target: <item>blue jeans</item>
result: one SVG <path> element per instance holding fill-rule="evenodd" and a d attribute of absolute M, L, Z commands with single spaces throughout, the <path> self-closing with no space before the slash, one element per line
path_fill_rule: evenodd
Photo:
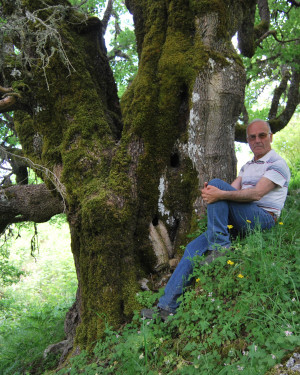
<path fill-rule="evenodd" d="M 168 282 L 165 288 L 164 294 L 159 300 L 158 306 L 173 313 L 175 312 L 180 303 L 176 301 L 182 294 L 184 290 L 191 282 L 189 277 L 193 270 L 193 259 L 196 255 L 200 256 L 208 250 L 214 250 L 224 248 L 229 248 L 231 244 L 230 240 L 230 236 L 227 225 L 233 225 L 233 228 L 240 233 L 246 233 L 249 229 L 252 230 L 258 225 L 262 230 L 271 228 L 275 223 L 274 218 L 267 212 L 261 208 L 254 202 L 244 203 L 232 201 L 218 201 L 207 206 L 207 231 L 188 244 L 182 258 Z M 229 184 L 219 179 L 213 179 L 208 184 L 223 190 L 237 190 Z"/>

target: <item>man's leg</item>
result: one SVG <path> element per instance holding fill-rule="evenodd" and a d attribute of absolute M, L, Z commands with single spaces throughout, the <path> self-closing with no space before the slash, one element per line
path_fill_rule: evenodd
<path fill-rule="evenodd" d="M 254 202 L 218 201 L 207 206 L 208 223 L 207 236 L 210 250 L 215 250 L 219 248 L 229 248 L 231 243 L 228 228 L 228 224 L 234 225 L 235 230 L 245 233 L 248 230 L 253 230 L 257 226 L 264 230 L 265 229 L 270 229 L 275 223 L 273 217 Z M 214 179 L 207 184 L 217 187 L 222 190 L 236 190 L 230 185 L 223 181 L 218 179 Z"/>
<path fill-rule="evenodd" d="M 218 201 L 214 203 L 208 204 L 207 209 L 207 238 L 209 246 L 209 250 L 217 250 L 221 248 L 229 248 L 231 244 L 230 239 L 228 228 L 229 210 L 229 201 Z M 207 184 L 213 186 L 214 186 L 222 190 L 229 191 L 237 190 L 229 184 L 219 179 L 213 179 Z"/>
<path fill-rule="evenodd" d="M 177 301 L 178 297 L 182 295 L 184 288 L 188 286 L 191 282 L 189 278 L 193 270 L 193 258 L 197 255 L 202 255 L 208 248 L 208 244 L 205 232 L 198 237 L 187 245 L 185 252 L 181 260 L 172 275 L 167 284 L 165 288 L 164 295 L 159 299 L 158 307 L 159 307 L 172 313 L 174 313 L 179 305 Z"/>
<path fill-rule="evenodd" d="M 271 228 L 275 222 L 271 215 L 259 207 L 254 203 L 242 203 L 230 201 L 219 201 L 208 205 L 207 209 L 208 221 L 208 230 L 193 241 L 187 245 L 185 253 L 166 286 L 164 294 L 159 300 L 158 307 L 169 312 L 174 313 L 179 305 L 178 299 L 182 294 L 184 290 L 190 283 L 189 277 L 193 270 L 193 263 L 192 258 L 197 255 L 202 255 L 208 250 L 216 250 L 219 248 L 229 248 L 231 244 L 227 224 L 233 224 L 237 230 L 242 231 L 254 228 L 257 223 L 263 229 Z M 223 190 L 237 190 L 229 184 L 219 179 L 214 179 L 208 183 Z"/>
<path fill-rule="evenodd" d="M 255 229 L 255 228 L 259 228 L 263 230 L 272 228 L 275 224 L 274 218 L 267 212 L 258 206 L 254 202 L 248 203 L 240 203 L 231 201 L 233 202 L 229 202 L 229 222 L 235 229 L 241 233 L 246 233 Z"/>

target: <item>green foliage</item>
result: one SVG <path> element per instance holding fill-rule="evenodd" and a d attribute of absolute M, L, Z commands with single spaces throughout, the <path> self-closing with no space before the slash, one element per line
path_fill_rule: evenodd
<path fill-rule="evenodd" d="M 300 188 L 300 128 L 299 124 L 300 120 L 300 116 L 296 115 L 292 121 L 281 131 L 275 134 L 273 142 L 273 148 L 283 157 L 284 157 L 290 167 L 292 179 L 290 184 L 291 188 Z"/>
<path fill-rule="evenodd" d="M 18 145 L 18 141 L 16 135 L 9 126 L 9 124 L 7 120 L 2 116 L 4 115 L 0 115 L 0 136 L 1 144 L 7 146 L 14 146 Z"/>
<path fill-rule="evenodd" d="M 235 251 L 207 266 L 200 267 L 201 256 L 196 260 L 193 277 L 194 283 L 185 293 L 177 313 L 164 324 L 159 320 L 144 320 L 136 313 L 131 323 L 116 332 L 106 325 L 105 338 L 97 343 L 92 353 L 81 352 L 80 356 L 72 358 L 70 363 L 66 368 L 59 371 L 58 375 L 85 374 L 167 374 L 235 375 L 240 372 L 249 375 L 262 375 L 296 348 L 299 343 L 299 289 L 300 285 L 299 266 L 300 200 L 294 191 L 290 193 L 287 206 L 283 211 L 279 222 L 272 230 L 263 232 L 257 231 L 242 240 L 238 240 L 234 243 Z M 139 303 L 149 308 L 160 294 L 144 292 L 137 296 Z"/>
<path fill-rule="evenodd" d="M 298 8 L 291 6 L 290 2 L 273 0 L 268 2 L 271 15 L 270 30 L 275 31 L 277 40 L 271 35 L 264 39 L 256 50 L 255 54 L 251 59 L 243 58 L 247 73 L 247 82 L 245 100 L 245 104 L 250 118 L 263 118 L 267 119 L 271 103 L 273 91 L 281 80 L 285 69 L 290 70 L 299 70 L 300 52 L 298 42 L 300 37 Z M 281 98 L 278 112 L 280 113 L 286 104 L 287 96 L 285 93 Z M 257 25 L 260 21 L 257 9 L 256 20 Z"/>
<path fill-rule="evenodd" d="M 132 80 L 137 73 L 138 65 L 138 60 L 136 46 L 136 41 L 134 32 L 131 28 L 127 27 L 119 34 L 115 36 L 115 38 L 111 40 L 110 45 L 111 50 L 107 53 L 110 60 L 110 64 L 112 69 L 114 73 L 114 77 L 116 81 L 118 88 L 118 94 L 120 98 L 125 91 L 128 85 Z M 122 52 L 121 57 L 116 54 L 115 58 L 112 58 L 117 51 Z"/>
<path fill-rule="evenodd" d="M 39 251 L 33 258 L 30 254 L 30 246 L 32 231 L 28 224 L 20 229 L 17 238 L 9 243 L 11 256 L 8 262 L 17 267 L 23 266 L 24 274 L 19 282 L 1 289 L 0 302 L 0 373 L 4 375 L 33 374 L 38 374 L 56 366 L 60 355 L 51 355 L 44 359 L 43 352 L 50 344 L 56 343 L 64 339 L 64 323 L 65 315 L 74 300 L 77 284 L 72 255 L 70 249 L 70 239 L 68 233 L 68 227 L 64 218 L 55 218 L 56 223 L 50 225 L 46 223 L 38 225 L 39 240 L 40 244 Z"/>
<path fill-rule="evenodd" d="M 94 14 L 98 12 L 100 7 L 100 9 L 104 7 L 106 1 L 104 0 L 89 0 L 84 2 L 81 0 L 69 0 L 72 5 L 75 6 L 81 6 L 81 9 L 86 12 L 92 14 Z"/>
<path fill-rule="evenodd" d="M 9 262 L 9 256 L 10 254 L 9 249 L 6 242 L 8 238 L 4 237 L 4 242 L 0 244 L 0 289 L 1 287 L 6 286 L 18 281 L 20 277 L 25 273 L 17 267 L 13 265 Z M 0 298 L 1 296 L 1 288 L 0 290 Z"/>

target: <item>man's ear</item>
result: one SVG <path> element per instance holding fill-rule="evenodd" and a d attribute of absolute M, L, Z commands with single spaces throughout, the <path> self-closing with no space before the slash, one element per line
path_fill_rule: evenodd
<path fill-rule="evenodd" d="M 273 138 L 273 133 L 271 133 L 270 136 L 270 141 L 272 144 Z"/>

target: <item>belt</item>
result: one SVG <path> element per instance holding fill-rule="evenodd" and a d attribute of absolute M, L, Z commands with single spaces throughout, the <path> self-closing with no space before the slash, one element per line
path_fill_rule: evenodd
<path fill-rule="evenodd" d="M 276 223 L 277 221 L 277 217 L 275 213 L 273 212 L 267 211 L 273 218 Z"/>

